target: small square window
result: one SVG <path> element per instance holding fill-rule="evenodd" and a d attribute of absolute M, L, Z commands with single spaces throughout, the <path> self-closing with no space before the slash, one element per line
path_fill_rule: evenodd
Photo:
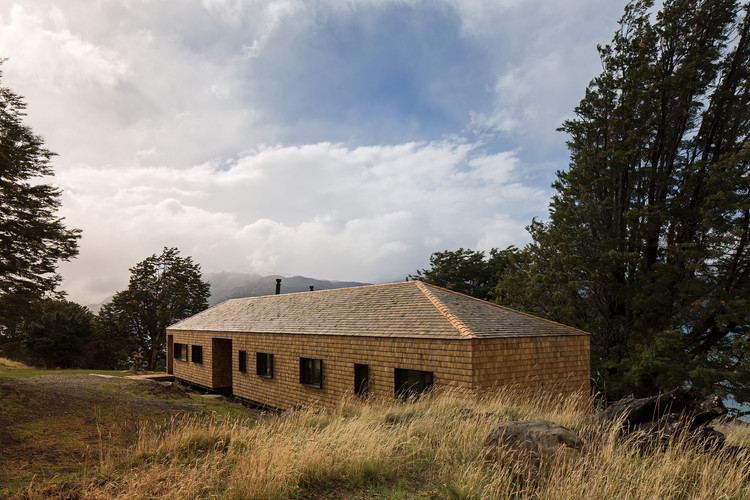
<path fill-rule="evenodd" d="M 273 354 L 267 353 L 262 353 L 258 352 L 260 353 L 256 353 L 256 371 L 257 375 L 267 378 L 273 378 Z"/>
<path fill-rule="evenodd" d="M 300 383 L 307 386 L 318 388 L 322 388 L 322 360 L 309 358 L 300 358 Z"/>
<path fill-rule="evenodd" d="M 242 350 L 239 350 L 238 355 L 238 368 L 239 372 L 245 373 L 246 371 L 246 351 Z"/>
<path fill-rule="evenodd" d="M 173 358 L 178 360 L 187 361 L 187 352 L 188 348 L 187 344 L 177 343 L 173 343 Z"/>
<path fill-rule="evenodd" d="M 202 363 L 202 346 L 198 345 L 192 345 L 192 361 L 195 363 Z"/>

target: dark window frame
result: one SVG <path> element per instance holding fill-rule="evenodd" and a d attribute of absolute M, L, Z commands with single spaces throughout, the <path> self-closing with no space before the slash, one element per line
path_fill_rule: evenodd
<path fill-rule="evenodd" d="M 183 361 L 187 361 L 188 344 L 174 342 L 173 345 L 173 359 Z"/>
<path fill-rule="evenodd" d="M 312 358 L 300 357 L 300 384 L 310 387 L 317 388 L 322 388 L 323 374 L 323 364 L 322 359 L 316 358 Z"/>
<path fill-rule="evenodd" d="M 202 364 L 203 354 L 203 346 L 201 345 L 192 345 L 191 348 L 191 361 L 194 363 Z"/>
<path fill-rule="evenodd" d="M 238 371 L 242 373 L 246 373 L 247 369 L 247 358 L 246 351 L 244 350 L 239 350 L 238 353 Z"/>
<path fill-rule="evenodd" d="M 256 374 L 261 377 L 266 378 L 273 378 L 273 357 L 274 357 L 272 353 L 256 352 Z"/>
<path fill-rule="evenodd" d="M 430 389 L 434 383 L 434 372 L 412 369 L 398 368 L 394 368 L 394 394 L 397 399 L 405 400 L 411 398 L 417 398 Z"/>

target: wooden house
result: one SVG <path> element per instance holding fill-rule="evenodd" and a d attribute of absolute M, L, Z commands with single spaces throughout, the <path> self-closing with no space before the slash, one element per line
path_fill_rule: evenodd
<path fill-rule="evenodd" d="M 504 385 L 519 389 L 563 393 L 590 392 L 589 333 L 417 281 L 229 300 L 168 327 L 168 369 L 177 379 L 215 391 L 223 391 L 253 402 L 280 409 L 301 405 L 335 406 L 345 395 L 393 398 L 435 387 L 453 387 L 474 390 L 488 390 Z"/>

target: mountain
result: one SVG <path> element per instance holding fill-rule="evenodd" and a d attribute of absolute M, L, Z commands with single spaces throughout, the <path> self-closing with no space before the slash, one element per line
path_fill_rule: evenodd
<path fill-rule="evenodd" d="M 235 298 L 251 297 L 275 294 L 276 278 L 282 278 L 281 293 L 289 293 L 309 291 L 309 287 L 313 286 L 315 290 L 324 290 L 368 285 L 371 283 L 335 281 L 323 280 L 300 276 L 285 277 L 278 275 L 261 276 L 247 273 L 238 273 L 220 272 L 204 274 L 204 279 L 211 284 L 211 295 L 209 299 L 209 307 L 224 301 Z"/>

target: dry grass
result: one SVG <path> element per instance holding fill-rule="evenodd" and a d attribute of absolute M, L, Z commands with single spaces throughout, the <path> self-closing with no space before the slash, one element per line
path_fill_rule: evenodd
<path fill-rule="evenodd" d="M 0 366 L 4 366 L 14 368 L 32 368 L 20 362 L 15 361 L 2 357 L 0 357 Z"/>
<path fill-rule="evenodd" d="M 267 499 L 290 498 L 498 498 L 539 499 L 750 498 L 750 457 L 746 451 L 737 457 L 697 452 L 684 436 L 665 449 L 642 453 L 634 439 L 618 440 L 615 428 L 596 429 L 580 417 L 580 401 L 551 402 L 538 398 L 530 405 L 509 394 L 477 399 L 449 392 L 408 404 L 361 403 L 349 400 L 331 413 L 301 411 L 286 419 L 275 416 L 249 423 L 229 418 L 194 415 L 177 417 L 161 426 L 141 429 L 135 446 L 122 457 L 102 450 L 99 470 L 76 481 L 26 490 L 29 498 L 73 493 L 84 498 L 207 498 Z M 543 418 L 574 429 L 589 440 L 585 454 L 577 462 L 561 464 L 536 480 L 482 460 L 482 445 L 487 435 L 500 420 Z M 746 442 L 750 430 L 737 428 L 731 440 L 737 443 Z"/>

